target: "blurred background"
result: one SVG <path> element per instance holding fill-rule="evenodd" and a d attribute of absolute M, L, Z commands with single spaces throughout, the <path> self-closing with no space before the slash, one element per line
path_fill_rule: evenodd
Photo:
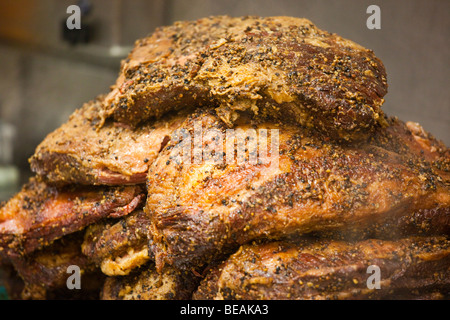
<path fill-rule="evenodd" d="M 369 0 L 230 0 L 226 1 L 208 0 L 83 0 L 0 0 L 0 201 L 8 198 L 30 175 L 28 160 L 38 144 L 46 135 L 68 119 L 70 114 L 84 103 L 102 93 L 107 93 L 117 77 L 121 61 L 131 49 L 135 40 L 149 34 L 158 26 L 170 24 L 177 20 L 189 20 L 211 15 L 227 14 L 232 16 L 253 15 L 269 16 L 282 15 L 309 18 L 320 28 L 340 35 L 373 50 L 384 63 L 388 74 L 389 91 L 384 107 L 387 114 L 397 116 L 403 120 L 420 122 L 424 128 L 450 146 L 450 101 L 449 78 L 450 52 L 450 0 Z M 73 4 L 80 6 L 82 14 L 82 37 L 67 32 L 66 21 L 71 14 L 66 9 Z M 370 14 L 366 13 L 367 7 L 374 4 L 381 8 L 381 29 L 369 30 L 365 24 Z"/>

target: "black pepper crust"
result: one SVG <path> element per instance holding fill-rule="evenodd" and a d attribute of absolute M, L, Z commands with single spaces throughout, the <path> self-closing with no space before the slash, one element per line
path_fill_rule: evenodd
<path fill-rule="evenodd" d="M 22 299 L 86 299 L 88 294 L 90 298 L 98 297 L 104 277 L 98 271 L 93 263 L 85 256 L 81 252 L 81 244 L 83 240 L 83 231 L 73 233 L 55 241 L 51 244 L 39 250 L 24 256 L 16 255 L 11 258 L 11 262 L 24 284 L 21 296 Z M 80 269 L 81 281 L 84 284 L 81 290 L 69 290 L 66 283 L 68 275 L 67 271 L 69 266 L 77 265 Z M 56 297 L 51 296 L 57 292 Z"/>
<path fill-rule="evenodd" d="M 160 116 L 170 110 L 202 105 L 215 108 L 221 119 L 230 126 L 238 116 L 237 111 L 248 110 L 259 116 L 288 119 L 306 126 L 313 126 L 330 137 L 351 140 L 366 137 L 376 127 L 383 124 L 383 114 L 380 108 L 387 90 L 386 74 L 383 64 L 371 51 L 338 36 L 321 30 L 308 20 L 288 17 L 249 17 L 233 18 L 225 16 L 218 16 L 191 21 L 178 22 L 171 26 L 157 29 L 151 36 L 137 41 L 134 49 L 122 64 L 120 75 L 113 89 L 104 101 L 105 117 L 112 117 L 117 121 L 135 125 L 152 116 Z"/>
<path fill-rule="evenodd" d="M 11 256 L 26 255 L 38 249 L 49 245 L 55 240 L 77 231 L 106 217 L 117 218 L 128 214 L 140 206 L 145 197 L 142 185 L 113 187 L 90 187 L 69 186 L 58 188 L 50 186 L 37 178 L 33 177 L 23 186 L 22 190 L 0 208 L 0 253 L 6 260 Z"/>
<path fill-rule="evenodd" d="M 173 136 L 158 158 L 150 168 L 147 183 L 148 197 L 144 209 L 151 221 L 149 235 L 153 240 L 157 268 L 167 264 L 183 269 L 201 266 L 235 249 L 240 245 L 256 239 L 278 239 L 294 234 L 323 233 L 338 238 L 365 238 L 370 237 L 393 238 L 411 234 L 450 234 L 450 172 L 448 166 L 436 166 L 448 157 L 448 149 L 436 140 L 428 140 L 428 146 L 416 140 L 415 136 L 402 121 L 386 118 L 388 126 L 377 131 L 367 143 L 335 144 L 313 129 L 271 122 L 253 123 L 245 121 L 235 127 L 245 130 L 249 128 L 264 129 L 280 128 L 279 167 L 260 164 L 195 164 L 192 157 L 191 163 L 178 164 L 173 158 L 173 151 L 181 141 Z M 193 133 L 195 122 L 200 121 L 205 132 L 210 128 L 219 129 L 225 138 L 226 125 L 212 111 L 199 110 L 179 128 Z M 203 139 L 202 150 L 207 150 L 216 142 L 211 139 Z"/>
<path fill-rule="evenodd" d="M 144 184 L 148 167 L 155 158 L 173 130 L 185 119 L 185 115 L 171 114 L 157 121 L 149 121 L 135 129 L 128 126 L 109 121 L 98 128 L 101 121 L 101 107 L 103 99 L 100 95 L 98 98 L 87 103 L 73 113 L 67 122 L 49 134 L 38 146 L 33 156 L 29 159 L 31 170 L 47 182 L 59 186 L 70 184 L 97 185 L 126 185 Z"/>
<path fill-rule="evenodd" d="M 448 299 L 450 295 L 450 241 L 444 237 L 412 237 L 393 241 L 373 239 L 356 242 L 346 242 L 329 239 L 298 239 L 294 241 L 278 241 L 267 243 L 255 243 L 245 245 L 223 262 L 211 269 L 192 297 L 198 300 L 221 299 L 230 300 L 321 299 Z M 369 289 L 367 283 L 375 284 L 367 279 L 374 273 L 374 269 L 368 270 L 369 265 L 379 267 L 380 277 L 379 289 Z"/>

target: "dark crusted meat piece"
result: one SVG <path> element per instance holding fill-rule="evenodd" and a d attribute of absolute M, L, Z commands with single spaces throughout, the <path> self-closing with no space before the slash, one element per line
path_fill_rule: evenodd
<path fill-rule="evenodd" d="M 383 121 L 383 114 L 380 108 L 387 90 L 386 73 L 383 65 L 373 52 L 339 36 L 321 30 L 308 20 L 288 17 L 251 17 L 233 18 L 225 16 L 219 16 L 184 22 L 178 22 L 171 26 L 157 29 L 150 37 L 139 40 L 127 59 L 123 61 L 120 75 L 113 89 L 107 96 L 104 103 L 105 117 L 112 117 L 117 121 L 134 125 L 154 116 L 158 117 L 171 110 L 201 105 L 213 106 L 222 120 L 231 125 L 238 115 L 237 111 L 250 110 L 256 115 L 265 117 L 289 119 L 306 126 L 314 126 L 332 138 L 356 139 L 364 137 Z"/>
<path fill-rule="evenodd" d="M 337 241 L 328 239 L 299 241 L 294 243 L 290 242 L 279 242 L 245 245 L 223 263 L 212 269 L 194 294 L 194 299 L 266 299 L 270 300 L 281 299 L 378 299 L 450 298 L 450 241 L 443 237 L 430 238 L 408 238 L 395 241 L 369 240 L 354 243 Z M 376 284 L 375 277 L 369 278 L 379 271 L 379 288 L 369 287 Z"/>
<path fill-rule="evenodd" d="M 68 187 L 61 189 L 52 187 L 32 177 L 29 182 L 25 184 L 22 190 L 0 208 L 0 254 L 5 255 L 26 254 L 49 244 L 53 241 L 63 236 L 80 230 L 89 225 L 107 217 L 120 217 L 128 214 L 140 205 L 145 197 L 142 186 L 110 187 Z"/>
<path fill-rule="evenodd" d="M 105 282 L 101 295 L 101 300 L 179 300 L 190 299 L 194 290 L 198 286 L 199 279 L 190 272 L 177 270 L 170 267 L 165 268 L 162 272 L 157 272 L 154 263 L 149 263 L 140 269 L 127 276 L 112 277 L 108 277 Z"/>
<path fill-rule="evenodd" d="M 85 256 L 81 254 L 81 244 L 83 240 L 83 234 L 78 232 L 59 239 L 48 246 L 42 249 L 25 256 L 12 256 L 11 262 L 20 277 L 24 282 L 24 287 L 21 294 L 21 299 L 51 299 L 51 295 L 57 290 L 59 295 L 64 294 L 67 299 L 82 293 L 91 297 L 95 293 L 98 298 L 104 277 L 96 269 L 94 264 Z M 66 282 L 71 273 L 68 273 L 68 267 L 73 265 L 77 266 L 80 270 L 82 289 L 72 290 L 68 289 Z"/>
<path fill-rule="evenodd" d="M 109 121 L 99 128 L 101 108 L 101 98 L 85 104 L 82 108 L 74 112 L 69 121 L 48 135 L 37 148 L 35 154 L 30 158 L 31 169 L 47 181 L 57 185 L 75 183 L 93 185 L 116 185 L 145 183 L 145 179 L 148 168 L 166 142 L 171 133 L 186 117 L 178 115 L 167 116 L 157 121 L 150 121 L 135 129 Z"/>
<path fill-rule="evenodd" d="M 280 238 L 295 234 L 332 231 L 359 238 L 371 236 L 393 237 L 408 234 L 450 234 L 450 185 L 447 147 L 435 140 L 429 140 L 427 144 L 419 143 L 405 124 L 395 119 L 387 119 L 389 126 L 376 132 L 366 144 L 334 144 L 315 131 L 297 126 L 281 125 L 272 122 L 255 124 L 245 121 L 235 128 L 244 130 L 243 142 L 253 140 L 250 129 L 279 129 L 279 149 L 271 153 L 279 156 L 277 165 L 259 162 L 251 163 L 248 157 L 253 149 L 247 144 L 247 160 L 238 165 L 235 156 L 235 148 L 231 149 L 232 161 L 225 163 L 229 150 L 224 146 L 230 143 L 226 134 L 226 126 L 210 111 L 203 110 L 190 118 L 180 128 L 180 132 L 194 132 L 200 126 L 203 132 L 201 150 L 221 155 L 217 145 L 223 144 L 223 159 L 214 164 L 206 160 L 195 163 L 195 146 L 187 161 L 179 163 L 180 146 L 184 145 L 186 140 L 182 134 L 173 135 L 171 140 L 150 168 L 147 182 L 148 194 L 145 210 L 152 220 L 150 235 L 153 239 L 157 267 L 161 268 L 165 263 L 187 269 L 204 264 L 244 243 L 261 238 Z"/>
<path fill-rule="evenodd" d="M 12 264 L 8 261 L 3 263 L 0 267 L 0 282 L 6 291 L 7 293 L 7 298 L 11 300 L 21 300 L 21 295 L 25 286 L 23 281 L 17 273 Z"/>
<path fill-rule="evenodd" d="M 109 276 L 122 275 L 126 275 L 133 269 L 140 266 L 149 260 L 152 256 L 152 250 L 149 244 L 148 233 L 148 229 L 150 222 L 148 217 L 142 210 L 138 210 L 122 218 L 118 221 L 107 221 L 89 226 L 86 231 L 85 238 L 82 247 L 83 254 L 100 266 L 102 271 Z"/>

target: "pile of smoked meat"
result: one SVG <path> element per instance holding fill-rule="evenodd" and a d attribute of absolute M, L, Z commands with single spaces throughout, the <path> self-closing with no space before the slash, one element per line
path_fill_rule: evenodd
<path fill-rule="evenodd" d="M 371 51 L 337 35 L 320 30 L 308 20 L 288 17 L 240 17 L 216 16 L 159 28 L 147 38 L 140 39 L 121 65 L 119 76 L 109 92 L 75 110 L 67 122 L 46 137 L 29 160 L 34 175 L 20 191 L 0 208 L 0 265 L 10 299 L 449 299 L 450 288 L 450 150 L 418 124 L 387 116 L 381 109 L 388 86 L 384 65 Z M 81 289 L 70 288 L 70 270 L 78 271 Z M 261 158 L 264 145 L 272 161 Z"/>

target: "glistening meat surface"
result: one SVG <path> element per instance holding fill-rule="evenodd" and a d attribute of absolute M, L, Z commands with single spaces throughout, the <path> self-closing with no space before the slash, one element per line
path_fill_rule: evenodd
<path fill-rule="evenodd" d="M 257 300 L 292 299 L 385 299 L 392 297 L 403 299 L 432 298 L 436 292 L 436 299 L 449 298 L 450 286 L 450 242 L 444 237 L 412 237 L 393 241 L 372 239 L 356 242 L 345 242 L 328 239 L 301 239 L 294 242 L 279 242 L 245 245 L 222 263 L 211 269 L 195 294 L 193 299 L 253 299 Z"/>

